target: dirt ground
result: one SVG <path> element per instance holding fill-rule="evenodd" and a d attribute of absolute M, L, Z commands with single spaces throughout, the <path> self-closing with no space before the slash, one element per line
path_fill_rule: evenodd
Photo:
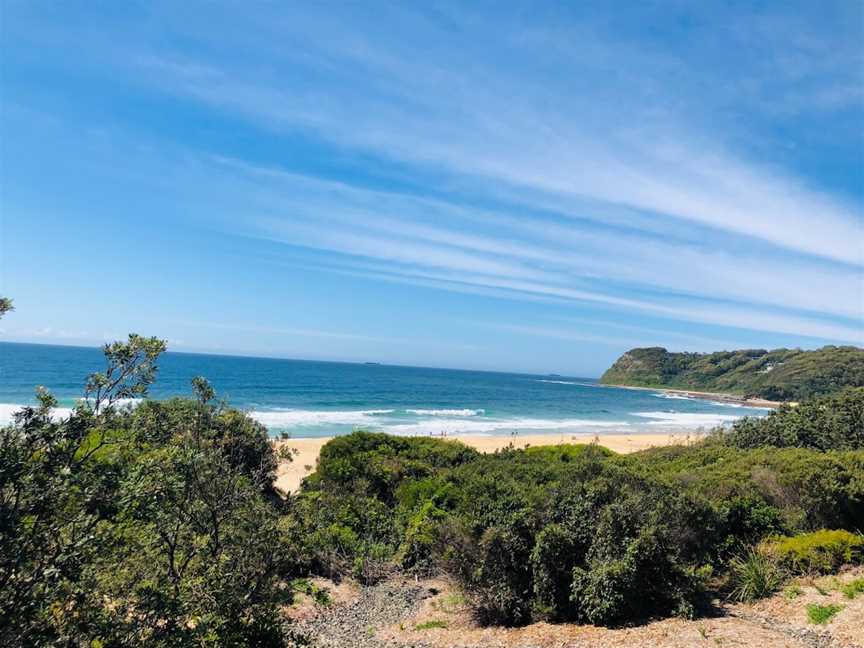
<path fill-rule="evenodd" d="M 483 628 L 476 624 L 462 596 L 447 580 L 391 581 L 372 588 L 341 585 L 333 590 L 333 602 L 325 607 L 301 600 L 292 613 L 311 634 L 314 646 L 350 646 L 375 648 L 662 648 L 738 647 L 779 648 L 864 648 L 864 593 L 848 599 L 841 591 L 842 584 L 864 576 L 864 568 L 856 568 L 838 576 L 798 579 L 775 595 L 751 605 L 717 602 L 717 616 L 692 620 L 670 618 L 630 627 L 611 629 L 584 625 L 537 623 L 518 628 Z M 807 605 L 834 605 L 843 606 L 824 626 L 808 621 Z"/>

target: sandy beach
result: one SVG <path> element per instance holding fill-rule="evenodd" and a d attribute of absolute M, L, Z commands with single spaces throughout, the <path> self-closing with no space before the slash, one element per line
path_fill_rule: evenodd
<path fill-rule="evenodd" d="M 677 388 L 647 387 L 611 384 L 606 386 L 624 389 L 639 390 L 664 393 L 670 395 L 731 404 L 741 405 L 749 407 L 774 409 L 783 405 L 784 401 L 775 401 L 752 397 L 746 397 L 730 393 L 696 391 Z M 798 405 L 794 402 L 785 401 L 786 405 Z"/>
<path fill-rule="evenodd" d="M 652 447 L 688 443 L 700 438 L 701 433 L 695 432 L 682 431 L 675 433 L 619 434 L 609 434 L 592 436 L 565 434 L 528 435 L 512 437 L 504 436 L 454 435 L 445 440 L 460 441 L 483 452 L 491 452 L 506 447 L 513 442 L 514 447 L 522 448 L 528 446 L 551 445 L 566 443 L 588 443 L 595 442 L 616 452 L 623 453 L 634 452 Z M 278 446 L 286 446 L 297 451 L 292 462 L 281 462 L 277 472 L 276 487 L 283 493 L 296 491 L 299 487 L 302 479 L 314 471 L 317 459 L 321 448 L 331 437 L 322 438 L 301 438 L 273 442 Z"/>

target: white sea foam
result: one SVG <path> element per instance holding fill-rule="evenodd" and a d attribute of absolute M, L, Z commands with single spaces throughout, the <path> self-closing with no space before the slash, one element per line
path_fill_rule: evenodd
<path fill-rule="evenodd" d="M 144 399 L 136 398 L 123 398 L 115 400 L 114 404 L 118 407 L 123 407 L 127 406 L 131 408 L 137 407 L 138 405 L 142 403 Z M 85 399 L 79 399 L 83 401 Z M 94 399 L 88 399 L 92 401 Z"/>
<path fill-rule="evenodd" d="M 0 403 L 0 425 L 6 425 L 12 422 L 14 413 L 29 405 L 20 404 Z M 73 408 L 67 407 L 56 407 L 52 409 L 51 420 L 58 421 L 68 417 L 72 414 Z M 127 398 L 115 400 L 115 407 L 120 408 L 133 408 L 142 402 L 143 399 Z M 76 402 L 83 402 L 84 398 L 80 398 Z"/>
<path fill-rule="evenodd" d="M 0 403 L 0 425 L 9 425 L 13 420 L 13 415 L 27 405 L 17 404 Z M 73 409 L 65 407 L 57 407 L 52 410 L 52 419 L 58 421 L 71 415 Z"/>
<path fill-rule="evenodd" d="M 575 382 L 571 381 L 556 380 L 544 379 L 538 379 L 537 382 L 556 384 L 571 385 L 582 385 L 582 383 Z"/>
<path fill-rule="evenodd" d="M 660 398 L 675 400 L 696 400 L 693 398 L 685 395 L 668 393 L 664 393 L 655 393 L 651 395 Z"/>
<path fill-rule="evenodd" d="M 407 409 L 405 412 L 421 416 L 440 416 L 463 417 L 481 416 L 486 413 L 484 409 Z"/>
<path fill-rule="evenodd" d="M 638 412 L 632 414 L 635 416 L 651 419 L 647 424 L 657 426 L 684 427 L 711 427 L 726 424 L 736 420 L 741 417 L 735 415 L 712 413 L 692 413 L 670 412 Z"/>
<path fill-rule="evenodd" d="M 435 420 L 427 420 L 404 424 L 388 425 L 383 429 L 388 433 L 407 436 L 423 436 L 433 434 L 491 434 L 496 432 L 519 431 L 548 431 L 555 430 L 588 433 L 595 429 L 603 429 L 628 426 L 627 422 L 596 421 L 580 419 L 535 419 L 529 418 L 468 420 L 455 418 L 443 418 Z"/>
<path fill-rule="evenodd" d="M 251 416 L 267 427 L 282 428 L 297 426 L 314 426 L 330 424 L 353 425 L 371 425 L 376 424 L 375 417 L 393 413 L 393 409 L 340 411 L 308 410 L 286 409 L 284 410 L 259 410 L 248 412 Z"/>

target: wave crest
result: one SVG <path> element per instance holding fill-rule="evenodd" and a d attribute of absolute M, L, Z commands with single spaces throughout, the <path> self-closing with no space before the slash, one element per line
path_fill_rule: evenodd
<path fill-rule="evenodd" d="M 736 415 L 713 413 L 692 413 L 670 412 L 634 412 L 633 416 L 650 419 L 646 425 L 678 427 L 713 427 L 728 424 L 742 417 Z"/>
<path fill-rule="evenodd" d="M 485 409 L 405 409 L 407 413 L 423 416 L 443 416 L 464 417 L 481 416 L 485 414 Z"/>
<path fill-rule="evenodd" d="M 385 431 L 392 434 L 407 436 L 422 436 L 440 434 L 486 434 L 528 431 L 565 431 L 579 433 L 589 433 L 594 430 L 618 427 L 628 427 L 629 423 L 617 421 L 596 421 L 580 419 L 537 419 L 529 418 L 468 420 L 455 418 L 444 418 L 436 420 L 430 420 L 386 426 Z"/>
<path fill-rule="evenodd" d="M 395 411 L 391 409 L 340 411 L 310 410 L 284 409 L 286 410 L 258 410 L 249 412 L 249 415 L 267 427 L 314 426 L 327 424 L 348 425 L 361 425 L 375 423 L 374 418 L 378 416 L 389 414 Z"/>
<path fill-rule="evenodd" d="M 0 425 L 8 425 L 13 422 L 15 413 L 20 411 L 29 405 L 4 403 L 0 403 Z M 52 409 L 51 417 L 55 422 L 68 417 L 72 414 L 72 408 L 64 407 L 57 407 Z"/>

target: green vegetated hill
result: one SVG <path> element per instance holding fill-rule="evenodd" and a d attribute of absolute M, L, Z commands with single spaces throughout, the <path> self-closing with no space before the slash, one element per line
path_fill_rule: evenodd
<path fill-rule="evenodd" d="M 629 386 L 673 388 L 730 393 L 776 400 L 801 400 L 815 396 L 831 393 L 848 386 L 864 386 L 864 349 L 851 346 L 826 346 L 818 350 L 778 349 L 770 351 L 759 349 L 724 351 L 706 354 L 700 353 L 672 353 L 661 347 L 635 348 L 623 354 L 601 377 L 601 383 Z"/>

